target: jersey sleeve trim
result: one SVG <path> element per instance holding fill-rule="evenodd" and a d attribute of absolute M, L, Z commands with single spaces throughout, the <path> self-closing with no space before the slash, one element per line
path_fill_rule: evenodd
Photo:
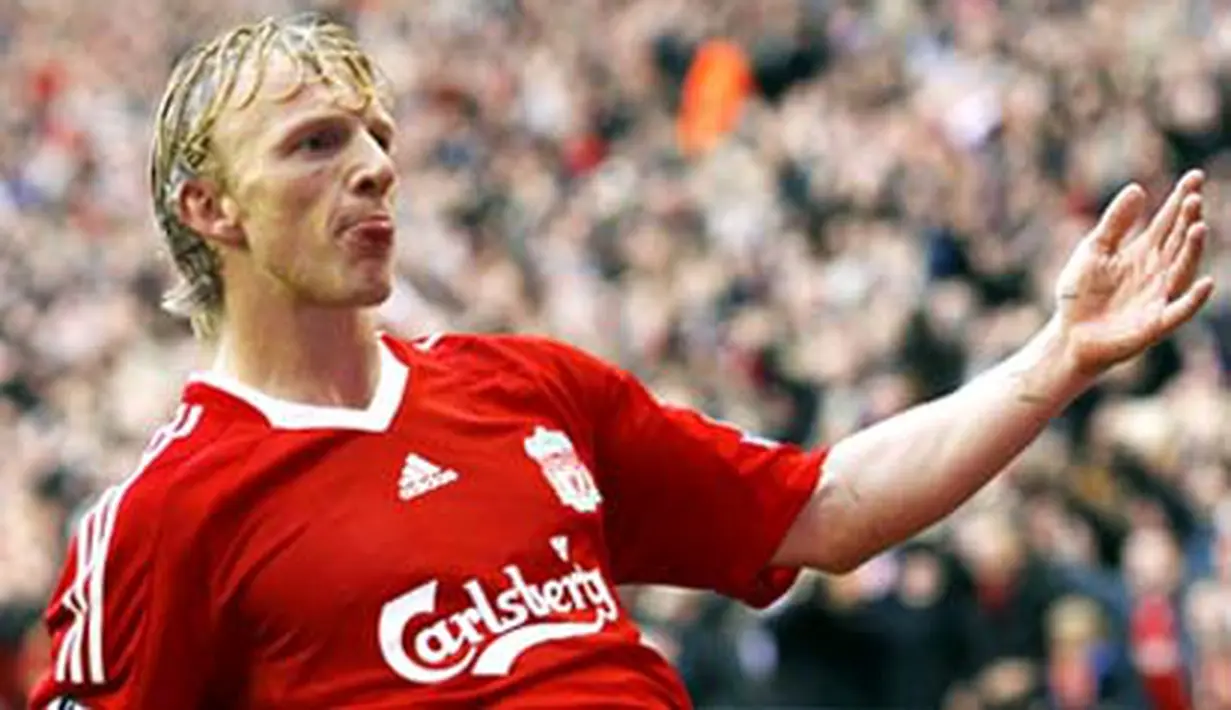
<path fill-rule="evenodd" d="M 87 706 L 79 703 L 70 698 L 61 696 L 53 699 L 41 707 L 44 710 L 90 710 Z"/>
<path fill-rule="evenodd" d="M 175 442 L 190 435 L 201 419 L 203 406 L 181 404 L 172 421 L 156 432 L 146 449 L 135 472 L 120 484 L 107 490 L 79 521 L 76 539 L 76 566 L 73 580 L 61 598 L 61 603 L 72 615 L 72 620 L 61 641 L 55 656 L 53 676 L 57 683 L 102 685 L 108 681 L 108 674 L 104 654 L 106 579 L 107 565 L 120 507 L 126 495 L 150 465 Z"/>

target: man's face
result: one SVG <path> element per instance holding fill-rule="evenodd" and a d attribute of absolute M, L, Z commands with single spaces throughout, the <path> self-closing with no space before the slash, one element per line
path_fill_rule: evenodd
<path fill-rule="evenodd" d="M 1180 558 L 1172 538 L 1164 531 L 1153 528 L 1139 528 L 1130 534 L 1124 545 L 1123 562 L 1126 580 L 1130 588 L 1140 595 L 1151 594 L 1171 594 L 1180 578 Z"/>
<path fill-rule="evenodd" d="M 222 111 L 212 136 L 227 195 L 238 218 L 241 243 L 239 264 L 224 271 L 229 292 L 275 293 L 301 303 L 322 306 L 359 307 L 380 304 L 390 293 L 393 238 L 392 201 L 396 178 L 389 153 L 395 133 L 391 118 L 378 101 L 364 102 L 356 90 L 326 86 L 312 78 L 300 85 L 300 74 L 292 62 L 277 54 L 271 55 L 259 90 L 251 104 Z M 240 73 L 240 95 L 256 73 L 250 68 Z"/>

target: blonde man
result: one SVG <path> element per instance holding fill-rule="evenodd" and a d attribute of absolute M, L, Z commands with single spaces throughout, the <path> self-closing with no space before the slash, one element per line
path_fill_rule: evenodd
<path fill-rule="evenodd" d="M 662 583 L 710 589 L 762 606 L 786 591 L 799 567 L 844 571 L 945 516 L 985 483 L 1103 370 L 1145 349 L 1194 315 L 1212 291 L 1211 281 L 1195 277 L 1203 242 L 1199 174 L 1184 177 L 1154 219 L 1132 236 L 1146 197 L 1136 185 L 1123 191 L 1074 254 L 1059 283 L 1056 317 L 1021 353 L 954 393 L 815 452 L 776 444 L 658 403 L 629 375 L 558 342 L 527 337 L 447 335 L 406 342 L 375 332 L 368 310 L 390 294 L 395 128 L 373 64 L 341 27 L 308 17 L 241 26 L 197 48 L 176 67 L 160 110 L 153 156 L 154 205 L 184 282 L 169 301 L 217 351 L 213 368 L 190 379 L 174 419 L 155 434 L 134 475 L 104 494 L 82 521 L 46 617 L 53 638 L 52 669 L 36 691 L 35 704 L 120 708 L 687 707 L 688 698 L 667 662 L 644 644 L 613 590 L 620 583 Z"/>

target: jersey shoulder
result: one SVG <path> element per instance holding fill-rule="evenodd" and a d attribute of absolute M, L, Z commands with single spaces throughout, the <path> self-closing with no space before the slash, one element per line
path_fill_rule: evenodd
<path fill-rule="evenodd" d="M 226 413 L 204 401 L 186 397 L 169 420 L 154 432 L 131 473 L 101 494 L 79 524 L 79 535 L 93 526 L 103 525 L 116 546 L 142 556 L 141 550 L 153 544 L 154 538 L 195 537 L 197 527 L 208 519 L 207 509 L 214 503 L 233 470 L 240 465 L 259 438 L 259 431 L 234 426 Z M 167 527 L 178 528 L 179 534 L 167 536 Z"/>
<path fill-rule="evenodd" d="M 438 333 L 409 340 L 389 339 L 396 351 L 412 360 L 420 358 L 461 369 L 471 375 L 498 374 L 504 379 L 523 377 L 534 379 L 564 380 L 572 384 L 589 384 L 617 374 L 618 370 L 607 362 L 567 342 L 544 336 L 529 334 Z"/>
<path fill-rule="evenodd" d="M 171 593 L 169 589 L 206 589 L 193 574 L 207 579 L 213 547 L 206 544 L 206 513 L 214 492 L 204 486 L 223 473 L 238 449 L 221 443 L 229 428 L 226 416 L 186 396 L 168 422 L 155 431 L 132 473 L 104 491 L 79 515 L 57 587 L 50 600 L 45 618 L 52 639 L 54 663 L 39 690 L 38 698 L 86 692 L 92 706 L 111 707 L 106 699 L 120 697 L 138 687 L 140 679 L 132 677 L 130 669 L 141 666 L 148 632 L 147 618 L 162 618 L 155 602 Z M 188 620 L 180 618 L 178 632 L 187 628 Z"/>

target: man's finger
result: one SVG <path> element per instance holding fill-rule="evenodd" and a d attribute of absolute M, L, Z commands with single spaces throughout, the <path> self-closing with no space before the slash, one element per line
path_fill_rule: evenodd
<path fill-rule="evenodd" d="M 1166 200 L 1152 219 L 1145 233 L 1150 241 L 1150 246 L 1157 248 L 1170 233 L 1181 212 L 1181 206 L 1189 195 L 1198 191 L 1203 183 L 1205 174 L 1198 170 L 1190 170 L 1177 182 Z"/>
<path fill-rule="evenodd" d="M 1167 297 L 1169 301 L 1177 298 L 1189 288 L 1196 275 L 1208 234 L 1208 226 L 1203 223 L 1198 223 L 1193 225 L 1187 230 L 1179 256 L 1168 268 L 1167 281 Z"/>
<path fill-rule="evenodd" d="M 1208 300 L 1213 291 L 1214 283 L 1212 277 L 1206 276 L 1197 281 L 1193 286 L 1178 299 L 1171 302 L 1164 308 L 1161 325 L 1162 329 L 1161 337 L 1170 333 L 1193 317 Z"/>
<path fill-rule="evenodd" d="M 1199 194 L 1190 194 L 1184 199 L 1181 209 L 1180 218 L 1175 222 L 1161 246 L 1162 262 L 1167 265 L 1174 260 L 1177 254 L 1187 243 L 1186 236 L 1192 226 L 1200 221 L 1202 214 L 1203 201 Z"/>
<path fill-rule="evenodd" d="M 1145 202 L 1145 191 L 1135 182 L 1120 190 L 1109 206 L 1104 211 L 1093 233 L 1097 246 L 1106 253 L 1114 253 L 1141 215 Z"/>

